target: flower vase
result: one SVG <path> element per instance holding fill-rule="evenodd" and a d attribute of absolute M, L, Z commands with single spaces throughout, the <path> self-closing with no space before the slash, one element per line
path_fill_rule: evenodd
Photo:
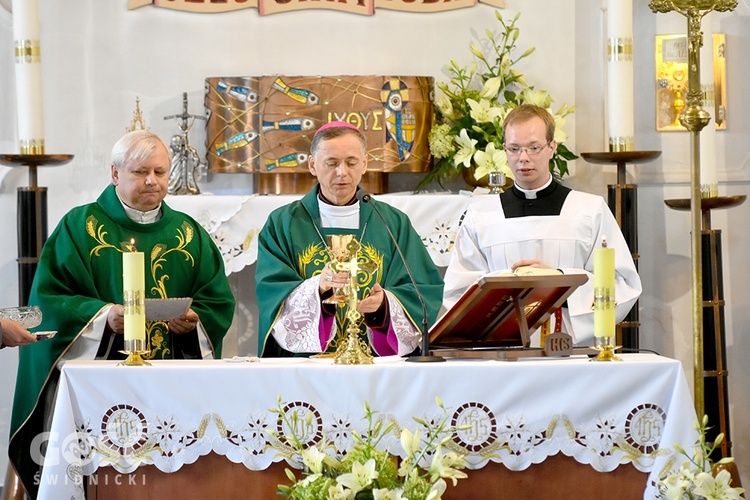
<path fill-rule="evenodd" d="M 490 188 L 489 178 L 489 174 L 484 176 L 479 179 L 475 179 L 475 166 L 473 165 L 461 169 L 463 179 L 466 184 L 473 188 L 481 187 L 482 188 Z M 505 175 L 505 183 L 499 188 L 503 191 L 509 188 L 513 183 L 513 179 Z"/>
<path fill-rule="evenodd" d="M 473 164 L 467 167 L 461 169 L 463 179 L 469 186 L 473 188 L 480 187 L 487 188 L 489 185 L 489 175 L 486 175 L 477 180 L 475 177 L 475 167 Z"/>

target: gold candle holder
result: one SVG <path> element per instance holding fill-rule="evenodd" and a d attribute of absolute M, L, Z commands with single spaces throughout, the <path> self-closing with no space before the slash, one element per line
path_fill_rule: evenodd
<path fill-rule="evenodd" d="M 603 239 L 601 248 L 594 249 L 594 303 L 593 301 L 595 346 L 599 353 L 593 360 L 598 361 L 621 361 L 621 359 L 613 354 L 614 350 L 621 346 L 616 346 L 615 285 L 616 281 L 615 260 L 614 248 L 608 248 L 606 239 Z"/>
<path fill-rule="evenodd" d="M 146 355 L 150 352 L 147 348 L 146 343 L 144 339 L 126 339 L 124 342 L 124 349 L 120 352 L 127 355 L 127 359 L 117 364 L 124 366 L 151 366 L 151 364 L 143 359 L 142 355 Z"/>
<path fill-rule="evenodd" d="M 614 354 L 614 351 L 622 347 L 615 345 L 616 341 L 614 336 L 596 336 L 594 348 L 600 352 L 590 361 L 622 361 L 622 359 Z"/>

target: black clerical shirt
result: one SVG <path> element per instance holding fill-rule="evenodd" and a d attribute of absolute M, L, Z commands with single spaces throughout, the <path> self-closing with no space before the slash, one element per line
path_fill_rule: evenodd
<path fill-rule="evenodd" d="M 519 189 L 514 184 L 512 188 L 500 194 L 500 198 L 506 218 L 512 218 L 528 216 L 555 216 L 560 215 L 563 205 L 567 196 L 571 189 L 561 185 L 553 180 L 550 185 L 537 192 L 537 198 L 533 199 L 527 199 L 525 193 Z"/>

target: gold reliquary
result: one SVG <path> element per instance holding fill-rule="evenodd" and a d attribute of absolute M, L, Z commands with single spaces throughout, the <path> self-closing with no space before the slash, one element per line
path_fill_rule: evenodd
<path fill-rule="evenodd" d="M 679 121 L 679 117 L 686 104 L 688 85 L 688 44 L 686 35 L 657 35 L 655 44 L 656 76 L 656 127 L 658 131 L 686 131 Z M 704 98 L 703 107 L 712 116 L 712 122 L 717 130 L 726 130 L 727 111 L 726 106 L 726 60 L 725 56 L 726 42 L 726 34 L 713 34 L 712 37 L 705 37 L 704 44 L 711 46 L 711 58 L 705 57 L 701 58 L 701 66 L 708 65 L 712 70 L 713 78 L 701 76 L 701 85 Z M 704 68 L 700 73 L 711 75 L 711 71 Z M 704 49 L 701 54 L 708 54 Z"/>

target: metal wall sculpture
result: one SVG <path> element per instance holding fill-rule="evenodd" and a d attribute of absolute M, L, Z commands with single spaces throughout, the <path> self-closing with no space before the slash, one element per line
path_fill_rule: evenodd
<path fill-rule="evenodd" d="M 424 172 L 429 168 L 430 156 L 427 138 L 433 119 L 433 97 L 434 79 L 430 77 L 406 76 L 265 76 L 261 77 L 211 77 L 205 81 L 205 105 L 207 114 L 206 155 L 209 170 L 216 173 L 244 172 L 265 175 L 288 174 L 304 174 L 309 176 L 307 165 L 310 143 L 315 131 L 326 122 L 344 120 L 356 126 L 367 136 L 369 172 Z"/>

